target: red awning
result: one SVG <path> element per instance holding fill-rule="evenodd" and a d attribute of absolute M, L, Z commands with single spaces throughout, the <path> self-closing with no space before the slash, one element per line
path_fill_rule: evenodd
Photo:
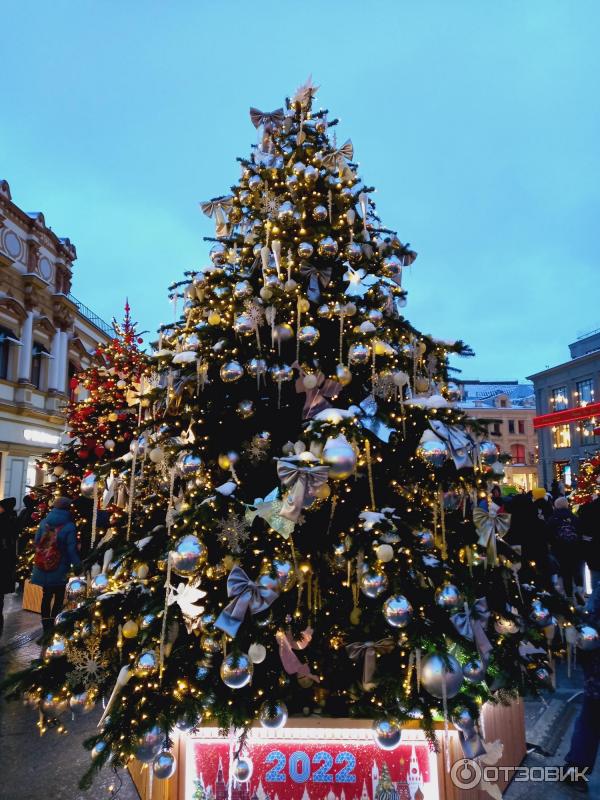
<path fill-rule="evenodd" d="M 568 409 L 534 417 L 533 424 L 536 430 L 547 427 L 566 424 L 592 418 L 597 416 L 600 417 L 600 402 L 596 402 L 585 406 Z"/>

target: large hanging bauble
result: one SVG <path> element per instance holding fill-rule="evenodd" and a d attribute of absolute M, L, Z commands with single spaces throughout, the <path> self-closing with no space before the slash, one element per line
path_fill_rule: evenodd
<path fill-rule="evenodd" d="M 225 264 L 227 260 L 227 250 L 226 246 L 222 243 L 217 243 L 211 248 L 209 256 L 214 266 L 220 266 Z"/>
<path fill-rule="evenodd" d="M 248 186 L 251 191 L 256 191 L 262 186 L 262 181 L 259 175 L 253 174 L 248 180 Z"/>
<path fill-rule="evenodd" d="M 253 664 L 259 664 L 265 661 L 267 651 L 263 644 L 256 643 L 252 643 L 248 649 L 248 655 Z"/>
<path fill-rule="evenodd" d="M 48 692 L 42 696 L 41 703 L 41 708 L 44 713 L 48 715 L 58 715 L 64 712 L 67 707 L 67 699 L 51 692 Z"/>
<path fill-rule="evenodd" d="M 221 645 L 219 640 L 214 636 L 210 634 L 204 634 L 201 638 L 200 642 L 202 650 L 206 653 L 211 654 L 215 654 L 221 652 Z"/>
<path fill-rule="evenodd" d="M 328 236 L 321 239 L 318 244 L 318 252 L 320 256 L 328 258 L 334 258 L 338 251 L 338 243 L 331 237 Z"/>
<path fill-rule="evenodd" d="M 293 379 L 293 371 L 292 367 L 286 364 L 280 365 L 274 365 L 270 371 L 273 379 L 276 383 L 289 381 Z"/>
<path fill-rule="evenodd" d="M 286 178 L 286 184 L 287 188 L 293 192 L 297 189 L 299 184 L 298 178 L 294 173 Z"/>
<path fill-rule="evenodd" d="M 63 636 L 55 635 L 50 643 L 44 648 L 44 658 L 49 659 L 56 659 L 62 657 L 66 654 L 66 641 Z"/>
<path fill-rule="evenodd" d="M 233 294 L 236 299 L 240 299 L 247 298 L 253 295 L 253 289 L 250 283 L 246 280 L 242 280 L 234 284 L 233 290 Z"/>
<path fill-rule="evenodd" d="M 311 325 L 300 328 L 298 336 L 299 341 L 302 343 L 310 346 L 314 344 L 318 341 L 320 334 L 319 330 Z"/>
<path fill-rule="evenodd" d="M 326 220 L 328 215 L 328 210 L 325 206 L 321 205 L 316 205 L 312 212 L 313 219 L 317 222 L 322 222 Z"/>
<path fill-rule="evenodd" d="M 461 400 L 462 395 L 459 387 L 456 383 L 451 381 L 447 383 L 446 388 L 446 396 L 449 402 L 457 402 Z"/>
<path fill-rule="evenodd" d="M 159 665 L 159 660 L 156 651 L 152 650 L 148 650 L 140 653 L 137 659 L 135 669 L 137 675 L 141 677 L 149 677 L 153 675 L 158 671 Z"/>
<path fill-rule="evenodd" d="M 247 335 L 251 334 L 254 330 L 254 323 L 247 314 L 242 313 L 234 318 L 233 328 L 236 333 L 243 335 Z"/>
<path fill-rule="evenodd" d="M 550 671 L 545 667 L 541 666 L 536 669 L 534 673 L 537 682 L 546 688 L 552 688 L 552 675 Z"/>
<path fill-rule="evenodd" d="M 285 201 L 279 206 L 278 213 L 278 218 L 281 222 L 285 223 L 289 223 L 293 218 L 295 208 L 293 204 L 289 201 Z"/>
<path fill-rule="evenodd" d="M 380 570 L 368 570 L 363 572 L 360 578 L 360 588 L 363 594 L 367 597 L 373 599 L 377 597 L 387 590 L 388 586 L 388 579 L 386 573 Z"/>
<path fill-rule="evenodd" d="M 200 470 L 202 463 L 200 456 L 188 452 L 184 452 L 179 454 L 176 460 L 176 467 L 179 474 L 185 477 L 190 477 L 195 475 Z"/>
<path fill-rule="evenodd" d="M 289 340 L 293 338 L 294 334 L 292 327 L 287 323 L 281 323 L 283 324 L 276 325 L 273 331 L 273 337 L 275 342 L 281 343 Z"/>
<path fill-rule="evenodd" d="M 401 728 L 395 721 L 387 719 L 374 720 L 372 730 L 374 739 L 379 748 L 386 750 L 393 750 L 400 744 L 401 738 Z"/>
<path fill-rule="evenodd" d="M 327 441 L 323 450 L 322 460 L 329 468 L 329 478 L 333 480 L 343 480 L 348 478 L 354 473 L 356 466 L 356 453 L 344 435 L 341 434 L 335 437 L 330 437 Z"/>
<path fill-rule="evenodd" d="M 196 667 L 195 676 L 196 680 L 201 681 L 206 679 L 210 673 L 211 667 L 212 665 L 209 660 L 210 656 L 201 661 L 196 663 Z"/>
<path fill-rule="evenodd" d="M 434 536 L 432 532 L 428 530 L 416 531 L 415 533 L 421 547 L 428 550 L 433 549 L 435 542 Z"/>
<path fill-rule="evenodd" d="M 416 453 L 418 457 L 434 468 L 441 468 L 449 456 L 448 448 L 442 440 L 438 439 L 432 439 L 420 443 L 417 448 Z"/>
<path fill-rule="evenodd" d="M 404 628 L 409 624 L 413 616 L 413 610 L 412 606 L 406 597 L 402 595 L 393 595 L 385 601 L 382 610 L 384 617 L 389 625 L 398 628 Z"/>
<path fill-rule="evenodd" d="M 350 363 L 362 365 L 368 363 L 370 356 L 370 346 L 360 343 L 356 343 L 349 348 L 348 356 Z"/>
<path fill-rule="evenodd" d="M 444 685 L 446 698 L 452 698 L 458 693 L 463 681 L 463 674 L 459 662 L 449 653 L 444 660 L 440 654 L 434 653 L 426 657 L 422 662 L 421 679 L 423 687 L 433 696 L 439 699 L 444 697 Z"/>
<path fill-rule="evenodd" d="M 251 778 L 253 771 L 253 764 L 250 758 L 243 757 L 239 757 L 232 763 L 232 776 L 235 783 L 247 783 Z"/>
<path fill-rule="evenodd" d="M 582 651 L 589 651 L 597 649 L 600 645 L 600 637 L 596 628 L 587 625 L 583 625 L 578 628 L 576 638 L 576 644 Z"/>
<path fill-rule="evenodd" d="M 161 463 L 164 458 L 164 450 L 160 447 L 155 447 L 150 450 L 148 455 L 151 462 L 157 464 Z"/>
<path fill-rule="evenodd" d="M 108 590 L 109 583 L 108 576 L 104 573 L 99 573 L 92 579 L 90 587 L 90 594 L 94 595 L 96 596 L 105 592 Z"/>
<path fill-rule="evenodd" d="M 319 173 L 317 169 L 313 165 L 309 165 L 305 167 L 303 176 L 306 183 L 310 186 L 314 186 L 318 178 Z"/>
<path fill-rule="evenodd" d="M 125 622 L 122 627 L 122 633 L 125 638 L 130 639 L 135 638 L 139 631 L 139 627 L 136 621 L 130 619 Z"/>
<path fill-rule="evenodd" d="M 377 546 L 375 550 L 375 553 L 378 560 L 383 563 L 387 563 L 393 560 L 394 556 L 394 551 L 393 547 L 389 544 L 384 543 Z"/>
<path fill-rule="evenodd" d="M 494 623 L 494 627 L 497 633 L 502 635 L 513 634 L 517 633 L 519 630 L 519 626 L 516 621 L 510 618 L 504 617 L 497 617 Z"/>
<path fill-rule="evenodd" d="M 352 374 L 349 368 L 342 364 L 338 364 L 336 367 L 335 379 L 343 386 L 346 386 L 350 384 L 352 380 Z"/>
<path fill-rule="evenodd" d="M 232 360 L 222 365 L 220 369 L 220 376 L 224 383 L 229 383 L 235 382 L 243 377 L 244 371 L 242 366 L 239 362 Z"/>
<path fill-rule="evenodd" d="M 478 446 L 480 461 L 487 466 L 491 466 L 498 460 L 498 448 L 495 443 L 488 441 L 481 441 Z"/>
<path fill-rule="evenodd" d="M 439 607 L 451 610 L 456 609 L 463 604 L 463 599 L 457 587 L 450 583 L 445 583 L 435 591 L 435 602 Z"/>
<path fill-rule="evenodd" d="M 78 603 L 83 601 L 87 595 L 87 583 L 84 577 L 74 577 L 68 580 L 66 588 L 66 598 L 69 602 Z"/>
<path fill-rule="evenodd" d="M 227 687 L 231 689 L 239 689 L 249 684 L 252 678 L 253 672 L 253 665 L 248 655 L 241 653 L 227 655 L 224 659 L 220 668 L 220 674 L 221 678 Z"/>
<path fill-rule="evenodd" d="M 303 259 L 307 259 L 311 257 L 314 249 L 313 245 L 310 242 L 304 241 L 299 243 L 297 250 L 298 256 Z"/>
<path fill-rule="evenodd" d="M 262 727 L 269 729 L 278 729 L 284 727 L 288 719 L 288 713 L 287 706 L 282 701 L 267 701 L 261 705 L 259 712 L 259 720 Z"/>
<path fill-rule="evenodd" d="M 299 161 L 295 162 L 292 168 L 293 174 L 299 177 L 302 175 L 305 169 L 305 165 L 303 162 Z"/>
<path fill-rule="evenodd" d="M 482 660 L 478 658 L 474 658 L 463 665 L 462 670 L 464 678 L 471 683 L 478 683 L 484 680 L 486 673 L 486 667 Z"/>
<path fill-rule="evenodd" d="M 134 754 L 137 759 L 143 763 L 151 763 L 156 757 L 162 748 L 164 740 L 164 734 L 161 728 L 157 724 L 138 738 Z"/>
<path fill-rule="evenodd" d="M 356 264 L 361 260 L 363 255 L 361 246 L 355 242 L 352 242 L 346 245 L 345 252 L 346 257 L 351 264 Z"/>
<path fill-rule="evenodd" d="M 550 623 L 551 615 L 549 611 L 538 598 L 532 601 L 530 618 L 534 623 L 540 627 L 545 627 Z"/>
<path fill-rule="evenodd" d="M 176 770 L 176 760 L 174 755 L 168 750 L 161 750 L 154 759 L 152 765 L 152 769 L 154 777 L 160 780 L 166 780 L 173 776 Z"/>
<path fill-rule="evenodd" d="M 192 534 L 189 534 L 182 537 L 176 542 L 174 550 L 171 553 L 171 561 L 172 571 L 177 575 L 181 577 L 190 577 L 195 575 L 206 559 L 207 555 L 205 546 L 198 537 Z"/>
<path fill-rule="evenodd" d="M 94 489 L 96 485 L 97 481 L 96 475 L 94 473 L 90 473 L 82 478 L 80 485 L 80 492 L 82 496 L 88 498 L 92 498 L 94 494 Z"/>
<path fill-rule="evenodd" d="M 292 588 L 295 584 L 296 576 L 293 563 L 286 559 L 273 559 L 273 566 L 276 571 L 281 590 L 285 592 Z"/>
<path fill-rule="evenodd" d="M 88 691 L 74 694 L 69 697 L 69 706 L 72 713 L 76 715 L 90 713 L 94 708 L 94 702 L 93 695 Z"/>

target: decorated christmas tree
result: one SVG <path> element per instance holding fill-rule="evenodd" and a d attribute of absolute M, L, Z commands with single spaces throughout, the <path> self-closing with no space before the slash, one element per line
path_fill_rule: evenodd
<path fill-rule="evenodd" d="M 41 712 L 43 722 L 60 716 L 66 707 L 84 709 L 104 694 L 107 701 L 99 734 L 88 741 L 94 760 L 90 773 L 109 759 L 118 767 L 133 757 L 151 765 L 157 778 L 168 777 L 176 767 L 169 750 L 174 730 L 209 722 L 239 734 L 239 751 L 250 726 L 282 727 L 290 714 L 373 718 L 375 740 L 384 749 L 399 745 L 402 720 L 418 719 L 432 739 L 435 720 L 453 720 L 472 744 L 481 703 L 507 699 L 549 683 L 545 631 L 552 622 L 555 599 L 530 584 L 519 586 L 517 555 L 501 542 L 510 520 L 488 498 L 496 446 L 467 432 L 450 376 L 449 355 L 471 355 L 468 346 L 419 332 L 404 317 L 403 274 L 417 254 L 379 219 L 370 188 L 358 177 L 351 141 L 336 142 L 334 118 L 313 106 L 316 89 L 309 80 L 282 108 L 270 113 L 250 110 L 260 141 L 241 163 L 241 178 L 231 191 L 201 205 L 217 225 L 210 263 L 171 288 L 172 298 L 184 297 L 183 316 L 162 329 L 155 358 L 162 380 L 153 390 L 124 473 L 131 487 L 127 519 L 115 520 L 113 534 L 99 542 L 89 560 L 102 567 L 103 591 L 79 579 L 67 589 L 71 602 L 41 660 L 13 683 Z M 244 761 L 239 760 L 233 777 L 243 781 Z M 90 655 L 91 674 L 76 652 Z"/>
<path fill-rule="evenodd" d="M 147 401 L 140 397 L 141 381 L 148 372 L 148 360 L 139 347 L 142 341 L 131 318 L 128 302 L 122 324 L 113 319 L 114 336 L 108 343 L 99 345 L 91 358 L 91 364 L 71 378 L 69 399 L 66 409 L 66 431 L 67 441 L 63 446 L 48 453 L 40 460 L 39 465 L 47 476 L 45 483 L 35 488 L 36 508 L 33 517 L 34 524 L 29 531 L 29 544 L 22 547 L 18 568 L 21 579 L 27 578 L 31 572 L 33 553 L 32 541 L 39 521 L 49 510 L 55 497 L 64 496 L 74 499 L 73 510 L 82 554 L 86 555 L 91 547 L 92 530 L 98 523 L 97 512 L 101 503 L 101 496 L 95 486 L 94 471 L 119 459 L 129 451 L 133 434 L 139 424 L 140 404 Z"/>
<path fill-rule="evenodd" d="M 581 463 L 579 469 L 577 476 L 576 487 L 571 499 L 576 505 L 583 505 L 588 503 L 592 500 L 594 495 L 600 495 L 600 452 L 593 455 Z"/>

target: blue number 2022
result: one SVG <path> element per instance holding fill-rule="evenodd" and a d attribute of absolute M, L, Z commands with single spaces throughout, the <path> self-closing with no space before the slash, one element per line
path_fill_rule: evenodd
<path fill-rule="evenodd" d="M 356 757 L 351 753 L 346 751 L 338 753 L 335 757 L 335 765 L 343 765 L 333 777 L 332 770 L 334 759 L 328 751 L 319 751 L 312 757 L 312 765 L 318 768 L 311 774 L 311 759 L 305 751 L 295 751 L 289 756 L 288 770 L 290 778 L 297 783 L 305 783 L 310 780 L 316 783 L 332 783 L 335 779 L 335 783 L 356 783 L 356 778 L 354 771 L 356 764 Z M 265 764 L 274 766 L 265 773 L 265 781 L 283 783 L 286 779 L 284 772 L 287 760 L 285 754 L 278 750 L 267 753 Z"/>

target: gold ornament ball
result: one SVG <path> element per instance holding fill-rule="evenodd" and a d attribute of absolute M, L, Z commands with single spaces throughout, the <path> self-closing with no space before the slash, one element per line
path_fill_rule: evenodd
<path fill-rule="evenodd" d="M 135 638 L 139 631 L 139 627 L 137 623 L 133 620 L 127 620 L 122 627 L 122 633 L 124 637 L 128 639 Z"/>
<path fill-rule="evenodd" d="M 325 500 L 331 495 L 331 490 L 328 484 L 324 484 L 319 487 L 316 493 L 317 499 L 321 500 Z"/>
<path fill-rule="evenodd" d="M 221 318 L 219 314 L 215 312 L 211 312 L 208 317 L 208 321 L 209 325 L 214 326 L 216 326 L 220 324 Z"/>
<path fill-rule="evenodd" d="M 118 414 L 115 412 L 110 412 L 108 416 L 108 420 L 111 422 L 116 422 L 118 419 Z"/>
<path fill-rule="evenodd" d="M 310 308 L 310 304 L 307 298 L 300 298 L 298 301 L 298 308 L 302 313 L 306 313 Z"/>

